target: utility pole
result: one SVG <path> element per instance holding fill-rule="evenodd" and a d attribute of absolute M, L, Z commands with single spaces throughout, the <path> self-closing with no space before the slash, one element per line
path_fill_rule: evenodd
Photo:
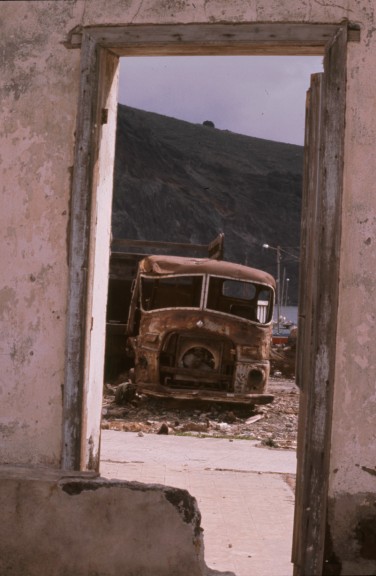
<path fill-rule="evenodd" d="M 285 266 L 283 267 L 282 280 L 281 301 L 281 307 L 284 307 L 285 305 L 285 298 L 286 280 L 286 268 Z"/>
<path fill-rule="evenodd" d="M 290 279 L 285 277 L 286 275 L 286 270 L 284 267 L 283 276 L 283 280 L 282 291 L 281 288 L 281 272 L 280 267 L 282 255 L 284 254 L 293 259 L 299 262 L 299 257 L 283 248 L 279 244 L 275 247 L 271 246 L 268 244 L 263 244 L 262 247 L 268 249 L 275 250 L 277 255 L 277 293 L 276 297 L 277 311 L 277 332 L 279 335 L 280 329 L 280 319 L 281 305 L 287 306 L 287 296 Z"/>
<path fill-rule="evenodd" d="M 279 335 L 280 329 L 280 316 L 281 296 L 281 281 L 280 283 L 281 278 L 280 271 L 281 253 L 281 249 L 279 245 L 276 247 L 277 257 L 277 332 Z"/>
<path fill-rule="evenodd" d="M 277 332 L 279 335 L 280 329 L 280 316 L 281 296 L 281 272 L 280 268 L 281 258 L 281 246 L 274 247 L 267 244 L 263 244 L 262 248 L 275 250 L 277 255 Z"/>
<path fill-rule="evenodd" d="M 287 307 L 288 299 L 288 290 L 290 279 L 288 278 L 286 278 L 285 296 L 285 307 Z"/>

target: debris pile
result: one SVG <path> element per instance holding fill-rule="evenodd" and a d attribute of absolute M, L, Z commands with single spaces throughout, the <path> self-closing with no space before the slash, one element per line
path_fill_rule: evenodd
<path fill-rule="evenodd" d="M 254 440 L 259 440 L 261 445 L 273 448 L 296 449 L 299 396 L 298 390 L 293 380 L 272 377 L 268 389 L 276 397 L 273 403 L 252 408 L 241 406 L 214 405 L 191 402 L 179 402 L 172 400 L 156 400 L 137 393 L 133 384 L 129 381 L 116 384 L 105 384 L 102 414 L 102 428 L 142 434 L 163 434 L 186 435 L 202 437 L 219 437 Z"/>

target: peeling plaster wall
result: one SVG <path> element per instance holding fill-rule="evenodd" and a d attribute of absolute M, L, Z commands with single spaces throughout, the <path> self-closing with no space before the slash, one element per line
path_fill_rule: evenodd
<path fill-rule="evenodd" d="M 360 44 L 350 44 L 348 54 L 348 82 L 347 101 L 341 260 L 339 295 L 339 311 L 337 331 L 337 354 L 330 467 L 329 510 L 328 518 L 333 550 L 332 560 L 338 567 L 339 573 L 348 575 L 376 573 L 376 361 L 374 341 L 374 334 L 376 327 L 376 254 L 375 250 L 376 234 L 376 165 L 375 161 L 376 133 L 375 99 L 376 89 L 376 51 L 375 3 L 364 3 L 359 19 L 363 24 Z"/>
<path fill-rule="evenodd" d="M 59 468 L 61 451 L 62 409 L 62 390 L 64 376 L 68 274 L 67 234 L 69 229 L 70 195 L 79 82 L 80 50 L 68 49 L 64 44 L 70 31 L 79 26 L 159 23 L 270 22 L 313 22 L 338 23 L 346 18 L 361 25 L 361 42 L 349 45 L 344 187 L 336 367 L 330 472 L 328 521 L 331 544 L 330 563 L 339 575 L 376 573 L 375 535 L 369 527 L 375 524 L 375 399 L 376 363 L 373 344 L 376 314 L 376 254 L 374 249 L 376 226 L 375 162 L 376 128 L 375 101 L 376 87 L 375 4 L 374 0 L 232 0 L 67 0 L 63 2 L 2 2 L 0 17 L 1 116 L 0 131 L 0 164 L 2 259 L 0 293 L 1 342 L 0 419 L 0 463 Z"/>
<path fill-rule="evenodd" d="M 1 226 L 2 244 L 0 297 L 1 339 L 0 430 L 2 437 L 0 444 L 0 460 L 7 463 L 59 466 L 61 448 L 62 394 L 64 375 L 65 319 L 67 295 L 67 237 L 69 218 L 69 201 L 79 76 L 79 52 L 67 50 L 62 44 L 67 23 L 73 15 L 73 3 L 20 3 L 6 2 L 1 4 L 0 27 L 1 99 L 0 148 Z"/>
<path fill-rule="evenodd" d="M 134 24 L 158 23 L 245 22 L 324 22 L 328 23 L 339 22 L 344 18 L 363 21 L 363 14 L 372 11 L 373 4 L 372 0 L 345 0 L 339 3 L 334 0 L 323 2 L 316 0 L 230 0 L 174 0 L 104 0 L 100 2 L 92 0 L 87 0 L 82 17 L 82 25 L 91 25 L 119 23 L 119 19 Z"/>

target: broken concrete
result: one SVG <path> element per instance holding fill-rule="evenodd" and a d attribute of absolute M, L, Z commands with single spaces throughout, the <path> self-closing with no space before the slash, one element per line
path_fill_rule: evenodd
<path fill-rule="evenodd" d="M 47 471 L 37 470 L 31 475 L 21 470 L 0 469 L 0 504 L 2 512 L 2 521 L 0 529 L 0 573 L 18 576 L 39 576 L 47 573 L 51 576 L 72 575 L 78 576 L 97 574 L 104 576 L 147 574 L 166 576 L 173 574 L 188 576 L 200 576 L 206 572 L 204 561 L 201 517 L 195 500 L 186 490 L 122 481 L 111 481 L 86 475 L 66 475 L 52 474 Z M 18 552 L 22 541 L 22 555 Z"/>

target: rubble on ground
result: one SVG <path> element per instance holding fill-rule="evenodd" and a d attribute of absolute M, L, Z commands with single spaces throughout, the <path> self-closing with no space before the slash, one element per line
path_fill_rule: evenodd
<path fill-rule="evenodd" d="M 254 407 L 214 405 L 191 402 L 179 402 L 172 400 L 153 399 L 137 393 L 133 385 L 129 381 L 105 384 L 102 414 L 102 428 L 142 434 L 163 434 L 186 435 L 202 437 L 215 437 L 259 440 L 261 445 L 273 448 L 296 449 L 299 392 L 293 379 L 272 377 L 267 391 L 275 395 L 273 403 Z"/>

